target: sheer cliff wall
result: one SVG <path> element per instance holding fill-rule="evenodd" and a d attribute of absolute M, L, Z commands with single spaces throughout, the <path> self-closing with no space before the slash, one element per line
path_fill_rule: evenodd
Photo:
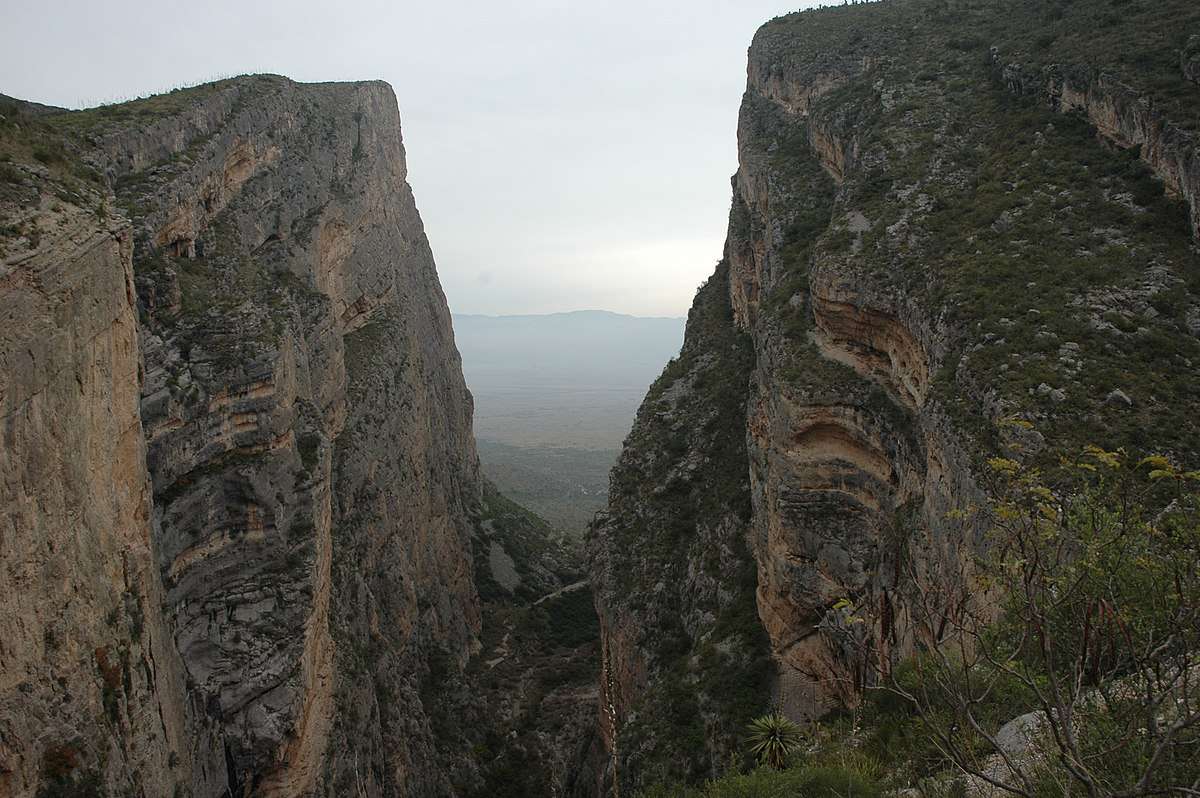
<path fill-rule="evenodd" d="M 470 407 L 434 262 L 409 188 L 395 98 L 386 83 L 304 84 L 263 76 L 235 79 L 118 106 L 68 113 L 13 102 L 5 105 L 5 238 L 3 370 L 6 598 L 0 612 L 6 635 L 0 691 L 0 775 L 15 796 L 83 782 L 159 795 L 447 794 L 421 689 L 432 658 L 463 665 L 477 646 L 480 619 L 469 541 L 480 492 Z"/>
<path fill-rule="evenodd" d="M 764 24 L 753 41 L 738 128 L 739 159 L 723 260 L 693 305 L 683 356 L 668 367 L 643 405 L 613 476 L 609 511 L 593 528 L 590 543 L 603 645 L 601 729 L 610 756 L 602 782 L 628 791 L 661 779 L 700 779 L 724 768 L 748 717 L 776 704 L 800 720 L 856 704 L 863 689 L 921 646 L 943 643 L 963 602 L 986 600 L 971 576 L 974 557 L 986 547 L 986 530 L 971 509 L 986 501 L 987 457 L 1038 460 L 1091 443 L 1196 460 L 1196 363 L 1200 361 L 1200 271 L 1194 238 L 1197 152 L 1195 44 L 1186 34 L 1200 13 L 1188 3 L 1131 5 L 1117 17 L 1099 3 L 1047 4 L 894 0 L 789 15 Z M 720 362 L 721 381 L 705 371 Z"/>

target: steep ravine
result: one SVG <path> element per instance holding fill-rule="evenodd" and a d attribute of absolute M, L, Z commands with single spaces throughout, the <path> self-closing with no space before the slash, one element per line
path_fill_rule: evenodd
<path fill-rule="evenodd" d="M 919 647 L 940 644 L 956 611 L 979 597 L 971 566 L 987 532 L 969 511 L 987 499 L 985 458 L 1000 453 L 1034 464 L 1085 442 L 1197 464 L 1200 332 L 1199 179 L 1200 11 L 1193 3 L 1089 0 L 891 0 L 788 15 L 763 25 L 750 48 L 726 245 L 713 275 L 696 294 L 682 351 L 649 390 L 612 476 L 609 507 L 589 531 L 587 559 L 480 480 L 466 392 L 442 291 L 409 185 L 396 102 L 385 83 L 299 84 L 273 75 L 234 79 L 121 105 L 74 112 L 0 99 L 0 795 L 241 796 L 627 795 L 658 781 L 699 782 L 738 764 L 746 722 L 775 704 L 796 719 L 812 720 L 858 704 L 865 689 Z"/>
<path fill-rule="evenodd" d="M 970 571 L 987 532 L 969 511 L 986 499 L 983 458 L 1000 453 L 1036 462 L 1057 447 L 1098 446 L 1165 451 L 1182 462 L 1195 462 L 1200 431 L 1188 411 L 1200 386 L 1200 285 L 1195 241 L 1195 48 L 1178 31 L 1198 13 L 1187 4 L 1131 5 L 1112 21 L 1095 3 L 1055 4 L 897 0 L 787 15 L 765 24 L 753 40 L 738 128 L 739 160 L 723 262 L 695 300 L 683 354 L 650 391 L 614 473 L 609 511 L 593 530 L 590 549 L 603 641 L 601 728 L 610 759 L 600 782 L 626 795 L 659 780 L 698 780 L 727 768 L 746 719 L 776 704 L 800 720 L 857 704 L 861 691 L 916 648 L 940 643 L 957 609 L 979 596 Z M 705 376 L 733 341 L 746 348 L 739 365 L 723 364 L 724 381 Z M 1146 57 L 1145 42 L 1162 40 L 1180 47 Z M 748 600 L 754 608 L 731 625 L 728 609 Z M 1046 62 L 1050 54 L 1079 59 L 1073 67 Z M 998 424 L 1011 416 L 1030 423 L 1032 430 Z"/>

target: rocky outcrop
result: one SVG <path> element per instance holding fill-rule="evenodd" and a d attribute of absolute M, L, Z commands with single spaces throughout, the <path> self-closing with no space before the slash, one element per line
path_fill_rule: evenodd
<path fill-rule="evenodd" d="M 1149 90 L 1126 92 L 1100 70 L 993 68 L 990 43 L 963 34 L 983 29 L 1010 45 L 1033 30 L 1037 4 L 989 4 L 865 3 L 781 17 L 762 27 L 753 42 L 738 129 L 739 161 L 723 263 L 695 301 L 693 318 L 726 291 L 730 310 L 720 323 L 689 325 L 685 354 L 651 390 L 613 476 L 609 514 L 595 528 L 591 545 L 604 647 L 600 725 L 612 758 L 608 773 L 623 791 L 664 778 L 698 780 L 719 770 L 711 752 L 735 748 L 743 716 L 777 705 L 794 718 L 810 719 L 859 703 L 862 693 L 918 648 L 945 643 L 965 605 L 989 600 L 971 572 L 989 537 L 976 510 L 988 498 L 989 457 L 1000 455 L 1036 463 L 1084 445 L 1167 450 L 1180 461 L 1195 462 L 1196 422 L 1181 410 L 1195 392 L 1200 343 L 1188 324 L 1197 302 L 1193 268 L 1193 136 L 1148 100 Z M 741 633 L 765 637 L 766 674 L 748 657 L 722 673 L 728 683 L 750 686 L 741 716 L 707 697 L 706 657 L 756 651 L 730 642 L 719 609 L 741 581 L 737 545 L 748 547 L 754 615 L 739 620 Z M 720 434 L 744 438 L 715 469 L 705 445 L 685 434 L 728 387 L 694 373 L 730 335 L 745 341 L 752 355 L 742 367 L 722 366 L 747 391 L 720 412 Z M 737 522 L 705 500 L 732 487 L 746 492 Z M 1163 33 L 1174 10 L 1138 11 L 1127 24 Z M 690 579 L 721 561 L 724 595 Z M 674 727 L 648 721 L 675 706 Z M 1059 111 L 1084 109 L 1091 124 Z M 672 615 L 684 619 L 681 633 L 670 633 Z M 1177 98 L 1195 89 L 1172 83 Z"/>
<path fill-rule="evenodd" d="M 463 665 L 477 646 L 480 621 L 468 538 L 481 493 L 471 428 L 471 408 L 430 250 L 409 188 L 394 96 L 383 83 L 303 85 L 263 75 L 237 79 L 122 106 L 22 120 L 22 128 L 58 141 L 63 167 L 99 176 L 83 208 L 49 212 L 51 185 L 40 193 L 40 212 L 69 215 L 50 235 L 14 240 L 31 251 L 6 265 L 6 385 L 5 507 L 16 549 L 40 553 L 24 564 L 8 563 L 12 594 L 27 597 L 3 608 L 14 632 L 13 661 L 5 661 L 4 722 L 41 723 L 38 707 L 72 696 L 58 722 L 84 729 L 82 742 L 55 727 L 31 736 L 16 728 L 3 739 L 35 741 L 4 752 L 16 795 L 31 795 L 63 768 L 76 781 L 100 767 L 107 784 L 136 786 L 149 794 L 236 795 L 450 794 L 429 720 L 438 696 L 422 690 L 433 658 Z M 87 596 L 56 606 L 63 584 Z"/>
<path fill-rule="evenodd" d="M 1200 134 L 1194 129 L 1185 129 L 1170 111 L 1160 108 L 1150 93 L 1123 82 L 1114 74 L 1085 65 L 1071 66 L 1055 65 L 1040 67 L 1005 61 L 1003 54 L 994 49 L 992 57 L 1004 83 L 1011 91 L 1038 97 L 1063 114 L 1077 112 L 1086 116 L 1095 127 L 1098 135 L 1120 148 L 1132 148 L 1163 182 L 1169 192 L 1184 199 L 1190 206 L 1193 236 L 1200 240 Z M 1182 54 L 1181 69 L 1188 80 L 1200 81 L 1200 60 L 1194 40 Z"/>

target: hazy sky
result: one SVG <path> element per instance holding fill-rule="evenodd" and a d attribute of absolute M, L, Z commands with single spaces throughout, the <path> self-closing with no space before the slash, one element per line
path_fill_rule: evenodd
<path fill-rule="evenodd" d="M 71 107 L 91 105 L 246 72 L 275 72 L 303 81 L 385 79 L 398 96 L 413 187 L 452 310 L 467 313 L 534 313 L 595 307 L 642 315 L 682 315 L 721 253 L 730 195 L 728 179 L 736 167 L 736 113 L 745 82 L 745 51 L 756 28 L 771 17 L 814 3 L 807 0 L 619 0 L 615 2 L 322 2 L 299 0 L 182 2 L 141 0 L 5 0 L 3 45 L 0 49 L 0 93 Z"/>

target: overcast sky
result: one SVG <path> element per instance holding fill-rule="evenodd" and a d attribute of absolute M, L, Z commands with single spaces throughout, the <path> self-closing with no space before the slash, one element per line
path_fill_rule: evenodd
<path fill-rule="evenodd" d="M 412 183 L 452 310 L 465 313 L 534 313 L 593 308 L 643 315 L 684 315 L 694 291 L 720 257 L 730 196 L 728 179 L 736 167 L 736 113 L 745 82 L 745 51 L 756 28 L 771 17 L 817 3 L 806 0 L 619 0 L 615 2 L 436 2 L 320 2 L 305 0 L 178 2 L 171 0 L 5 0 L 5 32 L 0 39 L 0 92 L 51 104 L 82 107 L 247 72 L 276 72 L 302 81 L 385 79 L 398 95 Z"/>

